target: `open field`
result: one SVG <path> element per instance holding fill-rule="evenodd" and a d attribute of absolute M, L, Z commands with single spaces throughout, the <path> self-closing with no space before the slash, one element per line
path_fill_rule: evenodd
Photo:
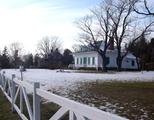
<path fill-rule="evenodd" d="M 24 80 L 30 83 L 36 82 L 40 82 L 42 88 L 57 94 L 91 106 L 96 107 L 102 110 L 123 116 L 130 119 L 135 120 L 152 120 L 154 117 L 154 94 L 153 96 L 154 90 L 154 72 L 150 71 L 151 72 L 142 71 L 144 72 L 123 72 L 117 73 L 119 72 L 99 73 L 83 73 L 81 72 L 68 70 L 63 72 L 60 72 L 57 70 L 31 69 L 28 69 L 23 75 Z M 49 101 L 42 105 L 42 114 L 43 120 L 49 118 L 54 111 L 51 106 L 49 108 Z M 11 78 L 11 74 L 16 74 L 16 78 L 20 79 L 20 74 L 19 70 L 10 69 L 6 71 L 6 76 Z"/>
<path fill-rule="evenodd" d="M 23 73 L 23 80 L 31 83 L 34 82 L 39 82 L 42 88 L 48 90 L 53 88 L 54 89 L 60 89 L 58 88 L 64 89 L 61 91 L 65 91 L 68 88 L 72 87 L 72 88 L 76 87 L 74 85 L 76 82 L 91 81 L 91 82 L 96 81 L 153 81 L 154 79 L 154 71 L 150 71 L 148 72 L 144 71 L 140 72 L 114 72 L 114 71 L 106 73 L 84 73 L 84 71 L 72 70 L 64 70 L 64 72 L 59 72 L 59 70 L 55 70 L 39 69 L 28 69 L 24 72 Z M 18 79 L 20 79 L 20 74 L 19 69 L 7 69 L 0 71 L 6 71 L 5 75 L 11 79 L 12 78 L 12 74 L 15 74 Z"/>
<path fill-rule="evenodd" d="M 106 111 L 123 116 L 132 120 L 152 120 L 154 117 L 154 82 L 86 82 L 82 83 L 78 83 L 78 87 L 74 90 L 70 91 L 70 93 L 68 93 L 70 98 L 89 105 L 103 110 Z"/>
<path fill-rule="evenodd" d="M 154 117 L 154 94 L 153 96 L 154 90 L 154 82 L 102 82 L 78 82 L 80 83 L 76 83 L 76 89 L 70 89 L 67 94 L 61 94 L 60 92 L 54 91 L 56 94 L 67 97 L 69 98 L 91 106 L 96 107 L 102 110 L 128 118 L 131 120 L 152 120 Z M 10 109 L 10 105 L 8 101 L 5 98 L 0 91 L 0 120 L 11 120 L 9 119 L 16 120 L 20 118 L 16 114 L 12 114 Z M 41 116 L 42 120 L 46 120 L 50 118 L 55 112 L 59 107 L 56 105 L 49 102 L 44 102 L 46 101 L 42 100 L 41 111 Z"/>

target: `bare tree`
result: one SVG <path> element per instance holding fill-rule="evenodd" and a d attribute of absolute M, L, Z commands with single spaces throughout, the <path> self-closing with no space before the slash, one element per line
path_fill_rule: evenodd
<path fill-rule="evenodd" d="M 22 51 L 22 47 L 21 43 L 17 42 L 14 42 L 10 44 L 10 52 L 12 56 L 14 55 L 17 50 L 19 55 L 20 53 L 20 56 Z"/>
<path fill-rule="evenodd" d="M 112 33 L 113 27 L 113 23 L 110 17 L 110 9 L 111 9 L 109 5 L 108 6 L 109 2 L 106 0 L 104 0 L 99 6 L 92 10 L 91 9 L 92 16 L 86 16 L 78 21 L 76 22 L 78 27 L 82 32 L 82 34 L 80 34 L 80 41 L 84 44 L 89 45 L 95 49 L 99 54 L 102 58 L 103 71 L 105 71 L 107 70 L 106 63 L 106 55 L 107 49 L 109 46 L 110 45 L 109 42 L 110 41 L 112 40 L 114 43 L 113 38 L 113 31 Z M 98 42 L 102 42 L 103 41 L 104 46 L 102 47 L 101 48 L 98 44 Z"/>
<path fill-rule="evenodd" d="M 101 48 L 97 49 L 98 53 L 102 56 L 103 62 L 103 67 L 106 72 L 107 67 L 106 69 L 106 64 L 107 66 L 106 62 L 106 55 L 107 49 L 111 44 L 112 48 L 111 47 L 109 48 L 114 49 L 113 46 L 114 48 L 114 44 L 113 31 L 112 33 L 113 29 L 113 23 L 111 18 L 110 15 L 111 6 L 108 4 L 112 3 L 112 0 L 104 0 L 95 10 L 92 10 L 92 12 L 95 16 L 97 21 L 97 23 L 100 27 L 99 32 L 99 37 L 103 40 L 104 44 L 103 48 Z"/>
<path fill-rule="evenodd" d="M 61 43 L 58 37 L 56 36 L 50 36 L 52 37 L 45 36 L 47 37 L 43 37 L 38 43 L 37 47 L 39 54 L 43 57 L 47 57 L 50 52 L 51 54 L 51 51 L 55 51 L 58 47 L 59 50 L 61 47 Z"/>
<path fill-rule="evenodd" d="M 130 34 L 130 29 L 133 27 L 131 27 L 134 21 L 133 18 L 133 5 L 137 4 L 136 3 L 136 0 L 120 0 L 116 1 L 117 0 L 113 1 L 110 5 L 112 9 L 110 11 L 110 16 L 112 20 L 112 21 L 114 24 L 114 28 L 113 32 L 116 45 L 117 49 L 117 67 L 118 71 L 120 71 L 122 66 L 122 62 L 123 58 L 127 55 L 127 53 L 124 49 L 122 45 L 124 42 L 129 40 Z"/>
<path fill-rule="evenodd" d="M 95 9 L 90 12 L 92 12 L 92 16 L 87 16 L 83 18 L 77 22 L 78 27 L 82 30 L 82 34 L 80 34 L 80 41 L 85 44 L 90 44 L 102 57 L 103 61 L 103 65 L 104 71 L 106 68 L 106 53 L 108 46 L 109 48 L 110 42 L 108 41 L 113 41 L 116 43 L 117 53 L 117 68 L 119 71 L 121 70 L 123 58 L 127 55 L 128 52 L 125 46 L 127 46 L 128 41 L 135 41 L 139 38 L 144 34 L 151 32 L 150 28 L 153 24 L 153 22 L 147 22 L 146 20 L 147 23 L 144 28 L 143 21 L 145 19 L 142 19 L 142 23 L 140 20 L 134 12 L 134 6 L 140 1 L 138 0 L 103 0 L 103 2 Z M 98 40 L 103 40 L 104 42 L 104 47 L 102 50 L 97 44 Z M 137 22 L 139 23 L 136 30 L 138 30 L 137 34 L 133 37 L 132 38 L 132 34 L 134 34 L 135 30 L 134 31 L 134 26 Z"/>
<path fill-rule="evenodd" d="M 148 0 L 143 0 L 139 2 L 137 2 L 141 4 L 139 5 L 134 6 L 134 11 L 139 14 L 149 16 L 154 16 L 154 12 L 150 6 L 149 5 L 147 1 Z M 136 0 L 138 1 L 140 0 Z"/>
<path fill-rule="evenodd" d="M 154 23 L 154 22 L 151 22 L 151 21 L 146 24 L 144 28 L 143 21 L 139 21 L 139 18 L 135 17 L 134 11 L 134 7 L 138 2 L 138 0 L 119 0 L 110 6 L 112 6 L 112 9 L 110 17 L 111 17 L 114 24 L 114 29 L 113 31 L 116 44 L 117 48 L 117 62 L 118 70 L 120 71 L 122 66 L 122 62 L 123 58 L 127 55 L 128 51 L 122 51 L 125 50 L 121 48 L 123 47 L 122 44 L 126 41 L 135 41 L 142 36 L 144 35 L 142 34 L 146 34 L 150 32 L 151 32 L 150 28 Z M 140 32 L 133 38 L 130 36 L 135 32 L 134 30 L 134 26 L 133 26 L 136 21 L 138 21 L 141 23 L 141 24 L 137 26 L 137 29 L 140 29 Z M 140 27 L 138 26 L 142 26 L 142 30 Z"/>
<path fill-rule="evenodd" d="M 15 43 L 11 43 L 10 46 L 10 50 L 12 61 L 14 67 L 20 67 L 18 66 L 22 64 L 21 57 L 20 59 L 22 51 L 22 47 L 21 43 L 17 42 L 13 42 Z"/>
<path fill-rule="evenodd" d="M 81 45 L 75 44 L 72 46 L 73 52 L 79 52 L 80 46 Z"/>
<path fill-rule="evenodd" d="M 128 45 L 126 48 L 126 53 L 128 53 L 129 52 L 131 47 L 133 47 L 136 43 L 136 41 L 137 43 L 139 39 L 140 40 L 144 38 L 146 36 L 152 33 L 150 32 L 153 32 L 153 27 L 152 26 L 154 25 L 154 21 L 152 22 L 151 22 L 147 25 L 142 28 L 141 30 L 136 33 L 135 33 L 135 29 L 134 32 L 131 32 L 135 34 L 133 36 L 132 34 L 132 38 L 130 38 Z M 140 68 L 141 66 L 141 62 L 138 57 L 140 57 L 136 54 L 135 54 L 137 66 L 138 66 L 138 70 L 142 69 Z M 140 51 L 137 47 L 138 51 L 137 49 L 138 53 Z"/>

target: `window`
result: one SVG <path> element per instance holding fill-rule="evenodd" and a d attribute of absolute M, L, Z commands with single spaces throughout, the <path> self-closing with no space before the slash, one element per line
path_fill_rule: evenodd
<path fill-rule="evenodd" d="M 82 64 L 82 58 L 80 58 L 80 64 Z"/>
<path fill-rule="evenodd" d="M 95 65 L 95 57 L 92 57 L 92 65 Z"/>
<path fill-rule="evenodd" d="M 90 65 L 90 57 L 88 57 L 88 65 Z"/>
<path fill-rule="evenodd" d="M 79 58 L 77 58 L 77 64 L 79 64 Z"/>
<path fill-rule="evenodd" d="M 134 65 L 135 67 L 135 63 L 133 59 L 131 63 L 133 67 Z"/>
<path fill-rule="evenodd" d="M 108 65 L 110 61 L 110 58 L 108 57 L 106 57 L 105 64 Z"/>
<path fill-rule="evenodd" d="M 83 59 L 83 64 L 87 64 L 87 58 L 85 56 Z"/>

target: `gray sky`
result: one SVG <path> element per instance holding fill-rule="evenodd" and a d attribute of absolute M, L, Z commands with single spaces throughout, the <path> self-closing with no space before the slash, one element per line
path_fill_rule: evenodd
<path fill-rule="evenodd" d="M 0 0 L 0 39 L 1 43 L 0 44 L 0 48 L 3 49 L 4 45 L 8 45 L 13 42 L 19 42 L 23 44 L 25 50 L 31 52 L 35 52 L 38 41 L 39 40 L 43 37 L 49 35 L 47 36 L 54 35 L 59 36 L 63 43 L 63 47 L 65 48 L 69 48 L 73 45 L 78 34 L 78 30 L 74 24 L 73 23 L 75 20 L 85 15 L 89 12 L 89 9 L 93 7 L 98 4 L 99 4 L 100 0 Z"/>

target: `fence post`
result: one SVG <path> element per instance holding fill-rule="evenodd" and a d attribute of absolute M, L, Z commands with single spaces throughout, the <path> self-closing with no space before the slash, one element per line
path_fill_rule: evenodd
<path fill-rule="evenodd" d="M 22 86 L 20 86 L 20 110 L 22 114 L 23 112 L 23 93 Z M 21 77 L 21 81 L 23 81 L 23 76 L 21 68 L 20 67 Z"/>
<path fill-rule="evenodd" d="M 11 90 L 12 103 L 10 104 L 12 104 L 11 108 L 12 112 L 15 112 L 14 106 L 14 102 L 15 92 L 15 82 L 13 81 L 15 77 L 15 74 L 12 74 L 12 82 L 11 80 L 12 84 L 12 92 Z"/>
<path fill-rule="evenodd" d="M 36 89 L 40 87 L 40 83 L 36 82 L 34 82 L 33 96 L 33 120 L 40 120 L 40 96 L 37 95 L 36 90 Z"/>
<path fill-rule="evenodd" d="M 23 95 L 22 86 L 20 86 L 20 110 L 22 114 L 23 112 Z"/>

